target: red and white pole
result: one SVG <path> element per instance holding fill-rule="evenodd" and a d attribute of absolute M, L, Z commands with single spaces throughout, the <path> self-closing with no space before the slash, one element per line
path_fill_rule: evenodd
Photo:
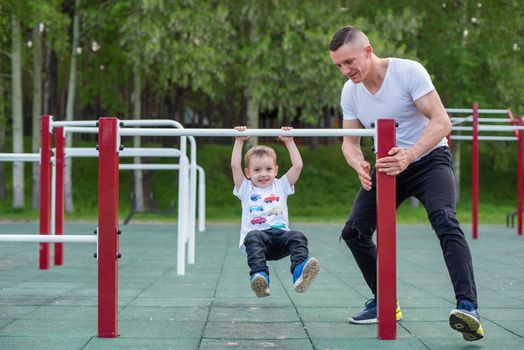
<path fill-rule="evenodd" d="M 518 158 L 517 163 L 517 207 L 518 227 L 517 229 L 518 235 L 523 235 L 523 194 L 524 190 L 523 177 L 523 134 L 521 130 L 516 130 L 517 138 L 517 145 L 518 149 L 517 154 Z M 523 117 L 521 114 L 517 120 L 516 125 L 521 126 L 523 125 Z"/>
<path fill-rule="evenodd" d="M 65 155 L 64 151 L 65 143 L 64 127 L 54 127 L 55 143 L 55 216 L 55 235 L 63 235 L 64 229 L 64 163 Z M 63 265 L 63 243 L 55 243 L 54 250 L 54 264 L 58 266 Z"/>
<path fill-rule="evenodd" d="M 384 173 L 376 172 L 377 200 L 377 272 L 378 280 L 377 284 L 378 320 L 378 326 L 377 328 L 378 338 L 383 340 L 396 339 L 396 177 L 387 175 Z M 396 145 L 396 122 L 392 119 L 385 119 L 381 120 L 377 120 L 377 159 L 387 156 L 388 151 Z"/>
<path fill-rule="evenodd" d="M 118 336 L 118 234 L 118 192 L 119 180 L 118 176 L 119 156 L 118 150 L 119 144 L 118 119 L 102 117 L 99 122 L 98 149 L 99 153 L 98 223 L 98 338 L 114 338 Z"/>
<path fill-rule="evenodd" d="M 43 115 L 41 118 L 41 142 L 40 165 L 40 216 L 39 231 L 40 235 L 50 235 L 50 210 L 51 188 L 51 140 L 50 123 L 53 117 L 49 115 Z M 49 247 L 49 243 L 39 243 L 39 269 L 49 269 L 50 265 Z"/>
<path fill-rule="evenodd" d="M 473 128 L 472 133 L 472 204 L 472 238 L 477 240 L 478 236 L 478 216 L 479 194 L 479 153 L 478 130 L 479 106 L 477 102 L 473 102 L 472 125 Z"/>

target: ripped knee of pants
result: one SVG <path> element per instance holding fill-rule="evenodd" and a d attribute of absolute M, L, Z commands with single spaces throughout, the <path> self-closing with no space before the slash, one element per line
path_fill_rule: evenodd
<path fill-rule="evenodd" d="M 341 239 L 343 239 L 348 245 L 353 240 L 361 238 L 361 232 L 357 226 L 356 222 L 352 220 L 348 220 L 345 225 L 341 232 L 340 240 Z"/>
<path fill-rule="evenodd" d="M 456 214 L 452 211 L 444 209 L 439 209 L 428 214 L 429 219 L 433 228 L 437 234 L 442 233 L 449 233 L 454 232 L 458 229 L 460 232 L 460 228 L 456 218 Z"/>

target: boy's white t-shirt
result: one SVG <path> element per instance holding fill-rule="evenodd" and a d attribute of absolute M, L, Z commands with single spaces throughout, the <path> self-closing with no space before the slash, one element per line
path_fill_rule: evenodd
<path fill-rule="evenodd" d="M 341 99 L 341 105 L 343 112 L 343 119 L 348 120 L 358 119 L 365 128 L 371 128 L 371 123 L 379 119 L 391 118 L 396 120 L 398 124 L 396 131 L 397 141 L 397 146 L 401 148 L 410 148 L 421 136 L 430 120 L 419 111 L 414 102 L 435 89 L 428 72 L 420 63 L 411 60 L 395 58 L 389 58 L 389 64 L 381 87 L 375 94 L 371 94 L 362 82 L 355 85 L 350 79 L 346 82 L 342 90 Z M 447 139 L 443 138 L 436 147 L 447 145 Z"/>
<path fill-rule="evenodd" d="M 277 228 L 285 231 L 289 231 L 289 225 L 287 203 L 287 196 L 294 194 L 294 186 L 291 186 L 285 174 L 282 178 L 274 180 L 271 186 L 264 188 L 257 187 L 245 177 L 238 191 L 234 187 L 233 194 L 241 200 L 242 214 L 239 248 L 242 252 L 245 252 L 245 247 L 243 243 L 247 233 L 253 230 L 264 230 L 273 228 Z"/>

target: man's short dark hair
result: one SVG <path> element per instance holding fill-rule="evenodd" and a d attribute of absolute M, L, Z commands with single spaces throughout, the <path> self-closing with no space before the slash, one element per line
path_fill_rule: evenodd
<path fill-rule="evenodd" d="M 343 27 L 336 31 L 331 40 L 329 46 L 330 51 L 336 51 L 340 47 L 345 44 L 352 42 L 359 33 L 363 32 L 359 29 L 350 25 L 346 25 L 348 26 Z"/>

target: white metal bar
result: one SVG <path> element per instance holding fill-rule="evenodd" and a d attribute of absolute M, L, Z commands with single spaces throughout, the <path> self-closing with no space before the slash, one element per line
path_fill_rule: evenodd
<path fill-rule="evenodd" d="M 120 151 L 119 154 L 120 157 L 179 157 L 181 153 L 178 149 L 154 148 L 124 148 L 124 150 Z M 98 157 L 98 151 L 94 147 L 90 148 L 82 147 L 73 147 L 69 148 L 65 148 L 66 157 Z"/>
<path fill-rule="evenodd" d="M 67 133 L 85 133 L 98 134 L 98 127 L 66 127 L 68 126 L 64 127 L 64 132 Z"/>
<path fill-rule="evenodd" d="M 512 121 L 508 118 L 478 118 L 479 123 L 509 123 Z M 472 116 L 467 116 L 469 117 L 460 118 L 452 117 L 451 119 L 452 123 L 456 123 L 456 124 L 464 122 L 472 122 L 473 120 Z"/>
<path fill-rule="evenodd" d="M 503 136 L 484 136 L 480 135 L 478 138 L 479 140 L 492 141 L 515 141 L 519 139 L 517 137 Z M 472 140 L 474 136 L 468 135 L 451 135 L 451 139 L 454 140 Z"/>
<path fill-rule="evenodd" d="M 197 128 L 185 129 L 169 129 L 147 128 L 138 129 L 130 128 L 120 128 L 120 136 L 181 136 L 226 137 L 249 136 L 264 136 L 273 137 L 282 136 L 305 137 L 331 137 L 354 136 L 370 136 L 374 137 L 376 133 L 375 129 L 294 129 L 287 131 L 279 129 L 249 129 L 245 131 L 239 131 L 232 129 L 201 129 Z"/>
<path fill-rule="evenodd" d="M 478 128 L 479 131 L 507 131 L 524 130 L 524 126 L 515 126 L 493 125 L 479 125 Z M 454 126 L 453 125 L 452 130 L 461 131 L 469 131 L 473 130 L 473 126 Z"/>
<path fill-rule="evenodd" d="M 0 161 L 3 162 L 39 162 L 40 160 L 40 153 L 0 153 Z"/>
<path fill-rule="evenodd" d="M 0 234 L 0 242 L 38 242 L 57 243 L 61 242 L 68 243 L 97 243 L 98 239 L 97 235 L 36 235 L 14 234 Z"/>
<path fill-rule="evenodd" d="M 119 170 L 179 170 L 181 165 L 177 164 L 119 164 Z"/>
<path fill-rule="evenodd" d="M 205 174 L 204 170 L 201 166 L 197 166 L 199 176 L 198 185 L 198 212 L 199 232 L 205 231 L 206 227 L 206 211 L 205 213 L 206 205 L 206 193 Z"/>
<path fill-rule="evenodd" d="M 54 128 L 55 127 L 96 127 L 97 120 L 86 120 L 84 121 L 55 121 L 51 122 L 51 126 Z"/>
<path fill-rule="evenodd" d="M 507 114 L 509 110 L 505 109 L 478 109 L 478 113 L 481 114 Z M 445 108 L 446 112 L 451 113 L 473 113 L 473 109 L 469 108 Z"/>

